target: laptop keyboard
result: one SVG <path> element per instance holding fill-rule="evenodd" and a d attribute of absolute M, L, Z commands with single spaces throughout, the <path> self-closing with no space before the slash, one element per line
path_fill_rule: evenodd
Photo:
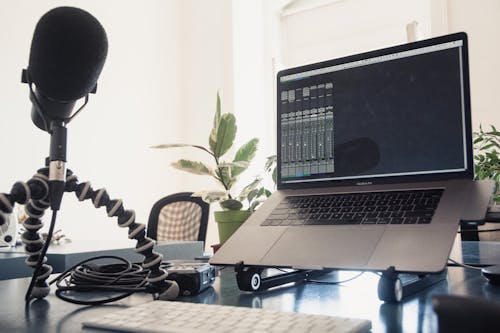
<path fill-rule="evenodd" d="M 360 193 L 318 195 L 296 196 L 288 196 L 280 203 L 261 225 L 268 226 L 329 225 L 340 225 L 363 224 L 369 225 L 378 224 L 426 224 L 431 223 L 433 215 L 443 193 L 443 189 L 432 189 L 429 190 L 395 191 Z"/>

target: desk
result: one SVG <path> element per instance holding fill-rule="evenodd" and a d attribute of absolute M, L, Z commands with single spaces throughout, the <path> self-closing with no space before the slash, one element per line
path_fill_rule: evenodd
<path fill-rule="evenodd" d="M 48 262 L 53 268 L 53 272 L 60 273 L 81 261 L 96 256 L 107 255 L 111 255 L 123 257 L 133 262 L 142 262 L 144 257 L 135 251 L 136 240 L 123 239 L 103 242 L 87 240 L 88 241 L 75 241 L 70 243 L 52 244 L 49 248 L 47 254 Z M 24 246 L 19 246 L 15 247 L 0 247 L 0 280 L 22 277 L 28 277 L 32 275 L 33 269 L 29 267 L 24 263 L 27 256 L 24 251 Z M 199 241 L 185 242 L 165 242 L 155 245 L 155 251 L 163 255 L 164 260 L 192 260 L 203 255 L 203 242 Z"/>
<path fill-rule="evenodd" d="M 243 306 L 286 311 L 357 317 L 372 320 L 373 332 L 437 332 L 437 323 L 431 302 L 433 295 L 446 294 L 480 296 L 500 303 L 500 287 L 492 287 L 482 278 L 479 271 L 465 269 L 458 267 L 449 267 L 447 279 L 404 301 L 400 304 L 385 304 L 378 300 L 377 293 L 378 276 L 368 273 L 342 286 L 311 284 L 303 284 L 275 289 L 267 292 L 253 293 L 240 292 L 237 288 L 233 270 L 229 268 L 224 269 L 212 288 L 195 297 L 182 298 L 183 301 Z M 0 330 L 7 332 L 95 332 L 91 330 L 82 330 L 81 322 L 108 312 L 151 300 L 151 295 L 136 294 L 113 304 L 95 307 L 85 307 L 67 303 L 57 298 L 53 292 L 44 300 L 34 301 L 26 311 L 23 298 L 29 282 L 28 278 L 0 281 Z M 461 260 L 460 252 L 464 251 L 464 257 L 475 251 L 469 247 L 470 243 L 462 243 L 454 259 Z M 327 279 L 335 280 L 351 276 L 354 272 L 335 272 L 323 277 Z M 483 244 L 487 253 L 494 254 L 500 247 L 500 243 Z M 471 256 L 481 260 L 481 253 L 477 252 Z"/>

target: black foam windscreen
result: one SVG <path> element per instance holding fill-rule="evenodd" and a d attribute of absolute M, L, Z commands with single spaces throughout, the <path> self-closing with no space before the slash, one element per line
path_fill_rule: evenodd
<path fill-rule="evenodd" d="M 78 99 L 86 95 L 93 90 L 103 67 L 107 55 L 108 43 L 106 33 L 104 29 L 97 19 L 87 12 L 81 9 L 72 7 L 57 7 L 44 14 L 36 25 L 31 46 L 28 71 L 31 80 L 42 94 L 51 99 L 59 101 L 70 101 Z"/>

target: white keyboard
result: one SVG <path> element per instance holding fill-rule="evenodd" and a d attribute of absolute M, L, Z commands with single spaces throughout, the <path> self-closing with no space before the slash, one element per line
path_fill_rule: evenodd
<path fill-rule="evenodd" d="M 100 318 L 82 323 L 84 327 L 104 329 L 126 332 L 162 332 L 183 333 L 208 332 L 212 333 L 219 332 L 243 333 L 248 332 L 332 332 L 367 332 L 372 328 L 369 320 L 296 313 L 290 312 L 281 312 L 243 307 L 226 306 L 195 303 L 160 301 L 153 301 L 107 314 Z"/>

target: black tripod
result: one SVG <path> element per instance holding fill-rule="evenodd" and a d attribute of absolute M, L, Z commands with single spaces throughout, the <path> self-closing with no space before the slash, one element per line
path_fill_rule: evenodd
<path fill-rule="evenodd" d="M 26 214 L 30 217 L 23 224 L 26 230 L 21 236 L 27 255 L 26 264 L 35 269 L 32 279 L 25 298 L 28 303 L 32 298 L 42 299 L 50 293 L 50 287 L 46 281 L 52 272 L 52 268 L 48 263 L 45 254 L 50 243 L 55 221 L 55 210 L 53 214 L 50 228 L 46 242 L 41 238 L 38 231 L 43 225 L 41 219 L 46 209 L 50 207 L 49 182 L 49 167 L 41 168 L 28 182 L 15 182 L 9 194 L 0 193 L 0 211 L 7 214 L 12 213 L 15 203 L 25 205 Z M 118 227 L 128 228 L 128 238 L 137 240 L 136 251 L 145 257 L 141 268 L 150 270 L 147 279 L 147 291 L 152 293 L 157 298 L 171 299 L 176 297 L 175 293 L 176 286 L 175 282 L 167 281 L 167 272 L 160 267 L 163 258 L 161 254 L 153 251 L 154 243 L 150 238 L 146 237 L 145 224 L 135 223 L 135 212 L 124 208 L 121 199 L 110 199 L 108 194 L 104 188 L 93 190 L 89 182 L 79 183 L 76 176 L 71 171 L 67 169 L 64 192 L 75 192 L 79 202 L 91 198 L 93 205 L 97 208 L 105 206 L 108 217 L 118 217 Z M 0 219 L 4 218 L 0 214 Z"/>

